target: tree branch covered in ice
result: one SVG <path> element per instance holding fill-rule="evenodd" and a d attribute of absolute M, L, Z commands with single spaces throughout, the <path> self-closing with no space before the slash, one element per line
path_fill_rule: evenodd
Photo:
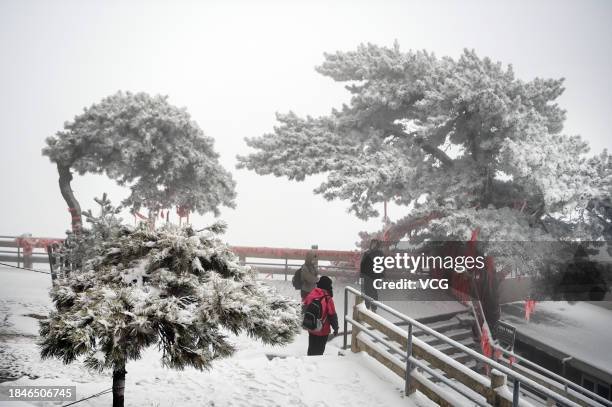
<path fill-rule="evenodd" d="M 511 66 L 506 67 L 466 50 L 458 59 L 439 57 L 424 51 L 401 52 L 397 43 L 391 48 L 369 44 L 360 46 L 354 51 L 327 54 L 317 72 L 344 83 L 351 96 L 350 103 L 326 116 L 302 118 L 292 112 L 277 115 L 278 125 L 271 134 L 245 139 L 255 152 L 238 158 L 239 167 L 300 181 L 310 175 L 324 173 L 328 178 L 314 191 L 328 199 L 341 199 L 350 202 L 349 211 L 364 219 L 378 215 L 375 205 L 386 200 L 410 206 L 410 220 L 438 214 L 427 233 L 462 240 L 469 239 L 472 229 L 481 228 L 480 239 L 518 240 L 567 238 L 598 239 L 610 221 L 598 205 L 599 212 L 592 211 L 594 201 L 602 202 L 611 195 L 610 156 L 607 152 L 588 158 L 588 144 L 579 137 L 561 134 L 566 114 L 555 101 L 564 91 L 562 79 L 535 79 L 527 82 L 516 78 Z"/>
<path fill-rule="evenodd" d="M 46 140 L 47 146 L 42 150 L 58 168 L 61 192 L 73 214 L 73 229 L 81 227 L 80 207 L 70 188 L 71 170 L 82 175 L 86 173 L 105 174 L 119 184 L 129 186 L 131 194 L 123 201 L 124 205 L 134 210 L 145 208 L 156 214 L 159 209 L 180 206 L 199 213 L 213 212 L 218 216 L 220 206 L 234 207 L 235 185 L 230 173 L 223 168 L 218 161 L 219 155 L 214 151 L 212 138 L 205 135 L 186 110 L 171 105 L 165 96 L 151 96 L 145 93 L 118 92 L 85 109 L 70 122 L 65 123 L 64 129 Z"/>

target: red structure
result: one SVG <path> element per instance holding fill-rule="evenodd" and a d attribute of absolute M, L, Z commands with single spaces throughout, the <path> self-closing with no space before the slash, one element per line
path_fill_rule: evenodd
<path fill-rule="evenodd" d="M 278 259 L 306 259 L 306 254 L 313 251 L 317 253 L 319 260 L 349 262 L 352 264 L 358 264 L 360 259 L 361 253 L 357 251 L 346 251 L 332 250 L 310 249 L 285 248 L 263 247 L 235 246 L 230 246 L 230 249 L 237 255 L 242 258 L 248 257 L 255 258 Z"/>
<path fill-rule="evenodd" d="M 34 249 L 39 248 L 47 250 L 48 247 L 56 243 L 60 243 L 64 239 L 54 238 L 37 237 L 25 236 L 15 238 L 15 243 L 17 247 L 23 250 L 24 266 L 28 268 L 32 268 L 32 256 Z"/>
<path fill-rule="evenodd" d="M 355 266 L 355 272 L 357 272 L 360 259 L 361 253 L 357 251 L 326 250 L 316 249 L 283 248 L 269 247 L 230 246 L 230 249 L 243 261 L 247 258 L 272 259 L 295 260 L 301 261 L 305 259 L 308 252 L 315 251 L 319 260 L 348 263 Z M 24 263 L 31 267 L 31 259 L 35 248 L 45 249 L 52 244 L 63 242 L 63 239 L 57 238 L 46 238 L 26 236 L 24 237 L 15 237 L 11 247 L 16 247 L 22 250 Z"/>

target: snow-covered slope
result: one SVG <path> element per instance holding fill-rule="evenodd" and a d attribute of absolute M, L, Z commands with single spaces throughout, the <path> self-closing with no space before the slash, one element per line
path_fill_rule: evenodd
<path fill-rule="evenodd" d="M 341 355 L 341 338 L 337 338 L 328 344 L 325 357 L 306 357 L 307 336 L 302 334 L 291 344 L 282 348 L 268 347 L 243 336 L 233 338 L 239 350 L 232 358 L 217 361 L 211 371 L 202 372 L 192 369 L 178 371 L 162 368 L 156 349 L 149 349 L 140 360 L 127 365 L 126 404 L 134 406 L 357 406 L 367 405 L 394 406 L 427 405 L 427 401 L 418 394 L 407 400 L 401 396 L 402 380 L 365 355 L 348 353 Z M 76 385 L 78 399 L 112 387 L 110 374 L 99 374 L 88 371 L 79 363 L 67 366 L 56 360 L 40 361 L 36 344 L 37 328 L 36 316 L 45 314 L 50 307 L 47 291 L 50 287 L 50 275 L 0 268 L 0 375 L 3 382 L 0 386 L 0 392 L 6 392 L 6 385 Z M 111 399 L 110 393 L 78 404 L 82 406 L 108 406 Z M 20 405 L 11 401 L 10 406 Z"/>

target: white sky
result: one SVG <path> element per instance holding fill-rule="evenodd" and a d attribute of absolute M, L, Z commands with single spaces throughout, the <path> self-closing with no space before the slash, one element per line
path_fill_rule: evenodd
<path fill-rule="evenodd" d="M 353 249 L 359 231 L 380 228 L 380 218 L 365 223 L 346 213 L 346 202 L 328 202 L 311 192 L 321 179 L 297 183 L 235 169 L 235 156 L 248 151 L 242 139 L 272 131 L 275 112 L 293 110 L 300 114 L 322 115 L 349 99 L 342 86 L 316 73 L 313 68 L 322 62 L 322 52 L 354 49 L 361 41 L 390 46 L 396 38 L 403 49 L 426 49 L 441 55 L 458 56 L 464 47 L 475 48 L 480 55 L 513 64 L 519 78 L 566 77 L 566 91 L 559 103 L 569 111 L 565 132 L 580 135 L 590 141 L 594 151 L 612 147 L 608 131 L 612 126 L 612 86 L 609 76 L 612 70 L 612 1 L 371 1 L 367 2 L 269 1 L 164 1 L 48 1 L 0 0 L 0 172 L 3 184 L 0 199 L 0 235 L 31 233 L 38 236 L 62 236 L 69 223 L 69 215 L 58 189 L 56 168 L 40 153 L 45 137 L 53 134 L 83 108 L 120 89 L 167 94 L 173 104 L 186 107 L 205 132 L 214 138 L 224 166 L 232 171 L 237 182 L 237 209 L 222 209 L 222 218 L 230 223 L 226 239 L 236 245 L 306 247 L 313 243 L 328 249 Z M 94 207 L 93 197 L 105 191 L 118 203 L 127 193 L 102 176 L 77 177 L 72 186 L 83 208 Z M 389 212 L 392 220 L 404 214 L 396 207 Z M 207 220 L 196 218 L 195 223 L 204 224 Z"/>

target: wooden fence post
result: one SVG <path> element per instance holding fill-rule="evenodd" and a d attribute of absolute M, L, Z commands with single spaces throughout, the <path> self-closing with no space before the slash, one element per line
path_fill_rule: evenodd
<path fill-rule="evenodd" d="M 32 251 L 31 249 L 29 250 L 24 249 L 24 257 L 23 255 L 24 268 L 32 268 L 33 266 L 32 255 Z"/>
<path fill-rule="evenodd" d="M 358 333 L 359 335 L 359 330 L 354 324 L 352 328 L 351 341 L 351 351 L 355 353 L 360 352 L 359 344 L 357 338 Z M 358 310 L 358 305 L 364 300 L 359 296 L 355 296 L 355 303 L 353 309 L 352 317 L 354 321 L 360 322 L 360 314 Z"/>
<path fill-rule="evenodd" d="M 507 376 L 504 374 L 492 368 L 490 375 L 490 389 L 488 390 L 487 401 L 491 405 L 503 407 L 512 407 L 512 400 L 505 397 L 499 397 L 498 393 L 499 387 L 506 387 L 507 383 Z"/>

